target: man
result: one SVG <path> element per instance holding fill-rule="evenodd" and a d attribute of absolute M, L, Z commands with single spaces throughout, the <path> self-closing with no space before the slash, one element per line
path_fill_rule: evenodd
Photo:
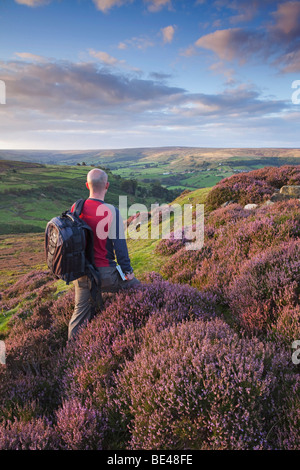
<path fill-rule="evenodd" d="M 94 235 L 94 252 L 95 264 L 100 274 L 101 282 L 101 290 L 107 292 L 117 292 L 121 290 L 138 286 L 141 283 L 135 278 L 129 257 L 122 218 L 118 209 L 112 205 L 104 203 L 105 196 L 109 187 L 108 177 L 106 173 L 102 170 L 96 168 L 88 172 L 86 186 L 90 193 L 88 199 L 86 200 L 80 217 L 92 228 Z M 74 282 L 75 288 L 75 306 L 73 314 L 69 324 L 69 331 L 68 336 L 70 340 L 76 335 L 78 328 L 87 323 L 91 318 L 92 311 L 91 306 L 91 294 L 89 284 L 89 280 L 87 276 L 83 276 Z M 127 279 L 123 280 L 117 268 L 117 262 Z M 75 210 L 73 205 L 71 211 Z"/>

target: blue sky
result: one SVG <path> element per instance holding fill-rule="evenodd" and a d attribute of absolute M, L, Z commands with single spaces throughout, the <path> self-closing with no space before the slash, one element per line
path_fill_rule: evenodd
<path fill-rule="evenodd" d="M 5 104 L 0 104 L 0 149 L 81 149 L 172 146 L 225 147 L 299 147 L 299 129 L 300 105 L 292 101 L 292 83 L 300 78 L 300 1 L 248 0 L 211 1 L 194 0 L 2 0 L 0 7 L 0 79 L 6 88 Z"/>

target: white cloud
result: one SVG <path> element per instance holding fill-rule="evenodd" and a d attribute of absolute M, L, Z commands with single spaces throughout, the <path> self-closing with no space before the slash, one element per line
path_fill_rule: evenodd
<path fill-rule="evenodd" d="M 112 67 L 121 67 L 123 68 L 139 74 L 141 71 L 139 68 L 133 67 L 127 64 L 125 60 L 120 60 L 110 55 L 106 52 L 102 51 L 96 51 L 92 49 L 88 50 L 90 56 L 96 59 L 102 63 L 103 64 Z"/>
<path fill-rule="evenodd" d="M 259 34 L 254 34 L 250 31 L 244 30 L 241 28 L 229 28 L 231 29 L 218 30 L 202 37 L 197 40 L 195 44 L 198 47 L 211 50 L 217 54 L 220 59 L 230 61 L 237 58 L 242 62 L 245 62 L 250 55 L 261 50 L 261 38 Z"/>
<path fill-rule="evenodd" d="M 172 6 L 171 0 L 144 0 L 148 6 L 148 10 L 151 12 L 157 12 L 164 8 L 164 7 L 168 7 L 170 9 Z"/>
<path fill-rule="evenodd" d="M 115 7 L 120 7 L 124 5 L 129 4 L 136 0 L 92 0 L 98 10 L 103 11 L 101 12 L 106 13 L 110 10 Z M 170 9 L 172 8 L 171 0 L 144 0 L 150 12 L 157 12 L 166 7 Z M 44 5 L 49 3 L 53 0 L 15 0 L 15 2 L 21 5 L 25 5 L 31 7 L 35 7 Z"/>
<path fill-rule="evenodd" d="M 161 29 L 161 32 L 163 36 L 163 40 L 165 44 L 167 43 L 171 43 L 173 40 L 175 32 L 175 27 L 171 25 L 166 27 L 165 27 Z"/>
<path fill-rule="evenodd" d="M 128 46 L 125 42 L 120 42 L 118 45 L 118 49 L 122 50 L 126 50 Z"/>
<path fill-rule="evenodd" d="M 19 4 L 24 5 L 31 7 L 35 7 L 44 5 L 48 3 L 50 3 L 51 0 L 15 0 L 15 2 Z"/>
<path fill-rule="evenodd" d="M 277 33 L 280 33 L 290 39 L 299 37 L 300 31 L 300 1 L 289 1 L 279 5 L 277 11 L 273 13 L 276 23 L 271 29 Z"/>
<path fill-rule="evenodd" d="M 39 62 L 43 63 L 48 62 L 48 59 L 42 56 L 26 52 L 17 52 L 14 54 L 22 59 L 27 60 L 31 62 Z"/>
<path fill-rule="evenodd" d="M 181 49 L 179 53 L 180 55 L 185 57 L 189 57 L 193 56 L 197 54 L 196 48 L 192 45 L 191 45 L 184 49 Z"/>
<path fill-rule="evenodd" d="M 144 50 L 148 48 L 149 47 L 153 47 L 155 44 L 152 40 L 146 37 L 141 36 L 139 37 L 133 37 L 130 39 L 125 40 L 119 43 L 118 48 L 118 49 L 123 50 L 128 49 L 126 48 L 131 47 L 137 49 Z"/>
<path fill-rule="evenodd" d="M 124 4 L 129 3 L 133 0 L 93 0 L 93 2 L 98 10 L 99 10 L 105 13 L 112 8 L 116 6 L 120 7 L 121 6 Z"/>
<path fill-rule="evenodd" d="M 298 51 L 287 52 L 289 53 L 284 54 L 277 59 L 274 63 L 277 67 L 278 65 L 281 70 L 281 72 L 286 73 L 296 73 L 300 72 L 300 50 L 296 50 Z"/>
<path fill-rule="evenodd" d="M 90 49 L 89 52 L 90 56 L 91 56 L 99 60 L 103 63 L 107 65 L 114 66 L 120 64 L 124 64 L 125 62 L 126 61 L 121 61 L 112 56 L 107 53 L 103 51 L 96 51 L 92 49 Z"/>

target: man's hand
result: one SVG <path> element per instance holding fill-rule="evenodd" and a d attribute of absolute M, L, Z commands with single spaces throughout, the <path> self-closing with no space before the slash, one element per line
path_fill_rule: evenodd
<path fill-rule="evenodd" d="M 131 280 L 135 277 L 134 274 L 135 273 L 129 273 L 131 274 L 126 274 L 126 279 L 130 281 Z"/>

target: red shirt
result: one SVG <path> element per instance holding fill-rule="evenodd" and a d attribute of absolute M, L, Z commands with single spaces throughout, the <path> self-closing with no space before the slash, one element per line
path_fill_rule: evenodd
<path fill-rule="evenodd" d="M 131 272 L 131 268 L 127 245 L 124 232 L 123 221 L 117 208 L 98 199 L 88 198 L 85 202 L 80 217 L 92 228 L 94 236 L 94 252 L 95 266 L 100 267 L 116 266 L 116 258 L 121 267 L 124 272 Z M 75 203 L 70 210 L 73 212 Z"/>

